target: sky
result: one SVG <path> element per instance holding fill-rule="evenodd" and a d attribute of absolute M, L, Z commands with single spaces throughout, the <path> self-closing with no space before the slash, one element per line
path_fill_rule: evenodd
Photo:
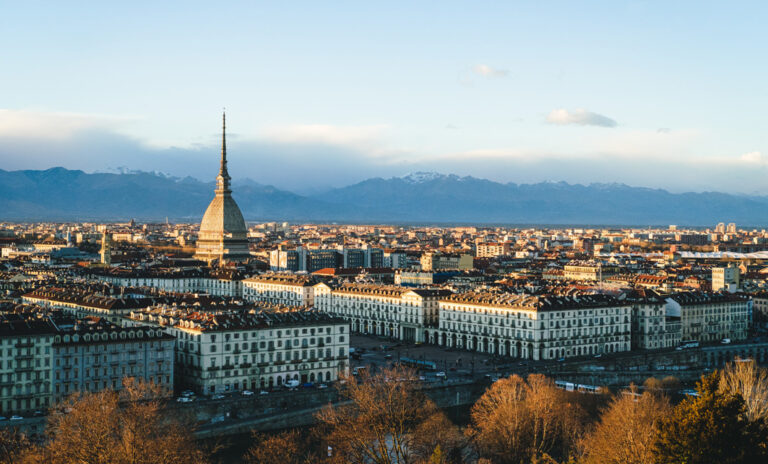
<path fill-rule="evenodd" d="M 245 178 L 299 192 L 321 191 L 375 177 L 401 176 L 413 171 L 433 171 L 519 183 L 562 181 L 573 183 L 616 182 L 674 191 L 713 191 L 768 195 L 768 137 L 765 114 L 768 107 L 768 29 L 764 24 L 768 11 L 766 2 L 646 1 L 583 1 L 263 2 L 252 1 L 204 2 L 49 2 L 0 0 L 0 170 L 45 169 L 56 166 L 88 171 L 145 170 L 212 181 L 217 172 L 222 108 L 227 107 L 229 171 L 234 179 Z"/>

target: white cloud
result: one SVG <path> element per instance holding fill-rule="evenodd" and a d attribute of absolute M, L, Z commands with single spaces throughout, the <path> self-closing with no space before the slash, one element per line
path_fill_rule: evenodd
<path fill-rule="evenodd" d="M 552 124 L 563 125 L 568 125 L 572 124 L 581 125 L 587 125 L 605 127 L 613 127 L 617 126 L 617 122 L 609 117 L 582 109 L 578 109 L 571 111 L 564 109 L 555 109 L 550 112 L 546 119 L 546 121 Z"/>
<path fill-rule="evenodd" d="M 264 129 L 261 133 L 264 137 L 275 141 L 297 143 L 319 143 L 333 145 L 366 146 L 379 142 L 384 131 L 388 129 L 389 125 L 345 126 L 318 124 L 307 124 L 303 125 L 274 126 Z"/>
<path fill-rule="evenodd" d="M 127 122 L 135 120 L 135 118 L 76 113 L 0 109 L 0 136 L 23 137 L 37 137 L 49 139 L 60 139 L 72 137 L 76 133 L 83 130 L 100 129 L 115 130 Z"/>
<path fill-rule="evenodd" d="M 508 74 L 508 70 L 504 69 L 494 68 L 484 64 L 480 64 L 474 67 L 474 71 L 478 74 L 485 77 L 506 77 Z"/>
<path fill-rule="evenodd" d="M 743 162 L 755 164 L 764 164 L 767 160 L 763 157 L 761 152 L 757 151 L 754 151 L 742 154 L 739 158 Z"/>

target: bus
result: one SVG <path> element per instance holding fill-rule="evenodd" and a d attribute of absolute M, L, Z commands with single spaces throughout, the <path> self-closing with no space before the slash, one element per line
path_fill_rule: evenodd
<path fill-rule="evenodd" d="M 695 348 L 699 347 L 699 342 L 694 340 L 685 340 L 687 341 L 682 341 L 680 345 L 675 349 L 680 350 L 682 350 L 691 348 Z"/>
<path fill-rule="evenodd" d="M 419 370 L 426 370 L 433 371 L 437 370 L 437 363 L 430 361 L 420 360 L 404 357 L 400 357 L 400 364 L 409 367 L 415 368 Z"/>

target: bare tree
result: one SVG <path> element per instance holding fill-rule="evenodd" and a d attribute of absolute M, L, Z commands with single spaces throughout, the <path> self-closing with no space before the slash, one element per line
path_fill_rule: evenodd
<path fill-rule="evenodd" d="M 127 464 L 166 464 L 177 463 L 188 464 L 205 462 L 205 456 L 198 448 L 189 428 L 176 417 L 171 416 L 163 407 L 161 400 L 166 394 L 153 385 L 124 379 L 125 388 L 119 393 L 109 390 L 96 393 L 78 393 L 66 399 L 63 403 L 52 409 L 47 431 L 49 440 L 28 457 L 29 462 L 100 464 L 104 463 Z"/>
<path fill-rule="evenodd" d="M 24 454 L 31 450 L 33 446 L 26 434 L 20 432 L 14 428 L 4 428 L 0 430 L 0 463 L 5 464 L 14 464 L 23 462 L 23 458 Z"/>
<path fill-rule="evenodd" d="M 351 462 L 382 464 L 409 464 L 419 460 L 414 454 L 415 441 L 413 433 L 422 422 L 436 412 L 436 406 L 418 389 L 418 379 L 412 370 L 400 367 L 382 370 L 376 375 L 362 375 L 360 379 L 346 378 L 341 391 L 342 398 L 346 400 L 343 404 L 326 408 L 316 415 L 324 438 L 333 451 L 330 462 L 346 463 Z"/>
<path fill-rule="evenodd" d="M 451 422 L 442 411 L 436 411 L 414 429 L 411 450 L 413 454 L 418 460 L 436 464 L 459 463 L 464 462 L 462 454 L 466 444 L 464 436 L 456 425 Z"/>
<path fill-rule="evenodd" d="M 615 398 L 601 417 L 600 421 L 592 431 L 581 442 L 582 464 L 641 464 L 653 462 L 654 445 L 658 428 L 658 420 L 670 413 L 671 407 L 667 398 L 647 391 L 641 395 L 637 393 L 637 388 L 632 389 Z"/>
<path fill-rule="evenodd" d="M 556 388 L 553 381 L 541 375 L 530 375 L 527 381 L 515 375 L 505 379 L 498 380 L 477 402 L 472 409 L 472 424 L 469 431 L 482 457 L 490 458 L 494 463 L 529 463 L 535 460 L 567 457 L 582 427 L 583 412 L 580 406 L 570 401 L 564 392 Z"/>
<path fill-rule="evenodd" d="M 244 462 L 248 464 L 307 464 L 320 461 L 311 451 L 306 439 L 299 430 L 291 430 L 274 435 L 261 434 L 256 432 L 253 434 L 254 444 L 245 455 Z"/>
<path fill-rule="evenodd" d="M 744 400 L 746 418 L 750 421 L 755 421 L 762 418 L 768 422 L 768 370 L 757 365 L 754 360 L 738 360 L 727 364 L 720 377 L 720 390 L 734 394 L 739 394 Z"/>

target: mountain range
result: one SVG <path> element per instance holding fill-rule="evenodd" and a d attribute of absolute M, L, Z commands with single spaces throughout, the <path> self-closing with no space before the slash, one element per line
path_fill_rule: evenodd
<path fill-rule="evenodd" d="M 655 225 L 674 224 L 698 226 L 727 222 L 756 226 L 768 224 L 768 197 L 736 195 L 716 192 L 690 193 L 671 193 L 665 190 L 629 186 L 615 183 L 586 185 L 551 182 L 528 184 L 500 183 L 473 177 L 420 172 L 401 177 L 368 179 L 355 184 L 312 195 L 300 195 L 249 180 L 233 182 L 233 195 L 247 220 L 368 222 L 373 223 L 583 224 L 626 225 Z M 46 170 L 0 171 L 0 220 L 49 220 L 53 221 L 120 220 L 131 218 L 150 220 L 169 218 L 182 221 L 198 221 L 213 196 L 214 183 L 144 172 L 90 173 L 58 167 Z"/>

